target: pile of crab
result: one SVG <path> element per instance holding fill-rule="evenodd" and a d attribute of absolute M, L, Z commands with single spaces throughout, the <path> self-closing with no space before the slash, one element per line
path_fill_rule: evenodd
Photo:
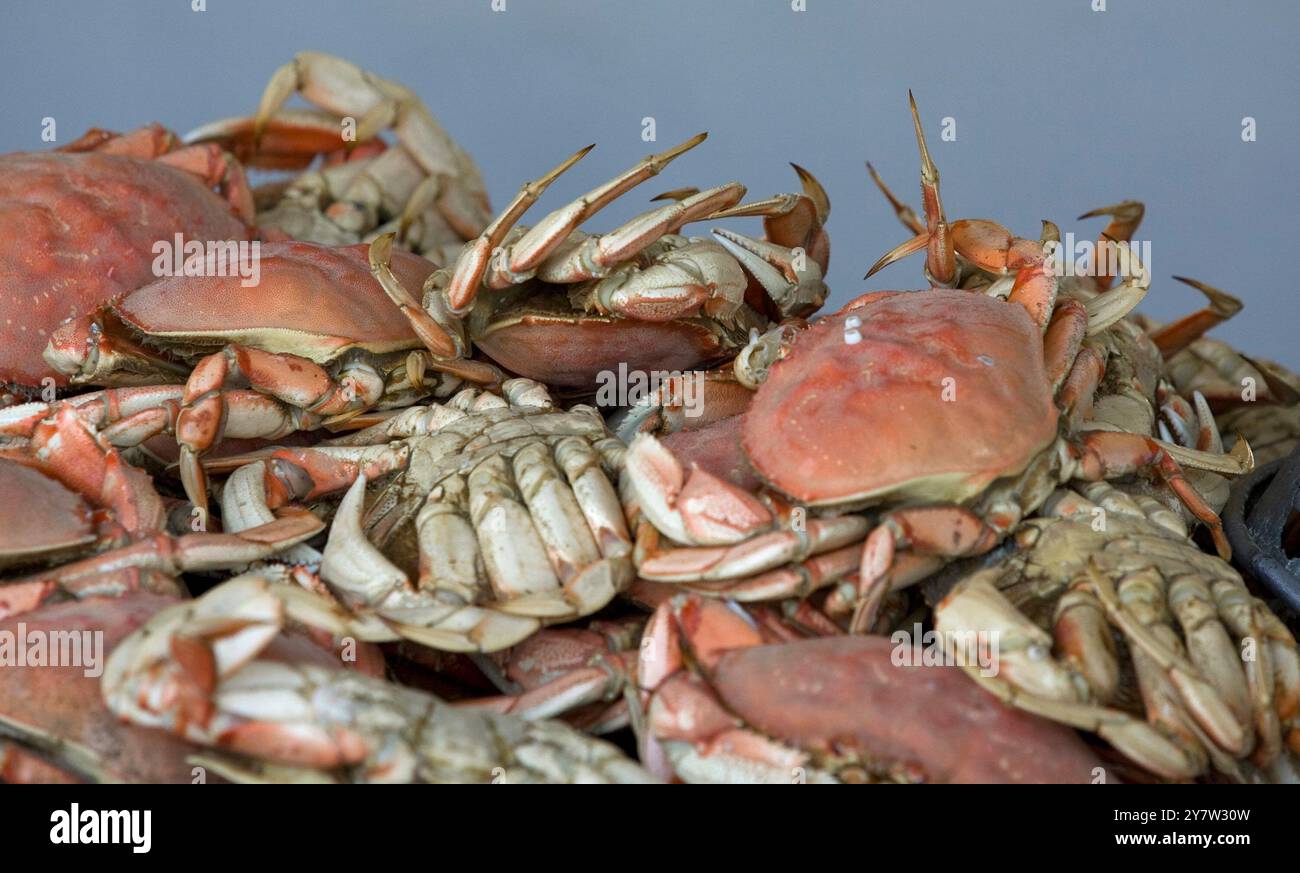
<path fill-rule="evenodd" d="M 1209 305 L 1169 325 L 1136 314 L 1153 278 L 1129 246 L 1144 210 L 1133 200 L 1082 216 L 1109 215 L 1091 263 L 1060 271 L 1055 224 L 1028 240 L 989 220 L 948 221 L 914 102 L 924 207 L 920 216 L 873 176 L 911 236 L 871 270 L 924 251 L 924 288 L 869 293 L 826 313 L 829 197 L 811 173 L 795 165 L 801 190 L 749 201 L 740 182 L 671 190 L 621 225 L 595 231 L 596 216 L 705 140 L 703 134 L 651 156 L 526 226 L 523 217 L 590 146 L 528 183 L 495 215 L 476 166 L 410 90 L 333 56 L 303 52 L 273 75 L 254 116 L 213 122 L 182 138 L 155 124 L 123 135 L 99 129 L 53 150 L 0 158 L 0 781 L 989 782 L 1294 781 L 1300 778 L 1300 659 L 1292 616 L 1234 567 L 1218 513 L 1255 459 L 1285 455 L 1300 437 L 1300 378 L 1203 335 L 1242 307 L 1232 295 L 1190 279 Z M 720 227 L 691 237 L 694 224 L 759 217 L 759 236 Z"/>

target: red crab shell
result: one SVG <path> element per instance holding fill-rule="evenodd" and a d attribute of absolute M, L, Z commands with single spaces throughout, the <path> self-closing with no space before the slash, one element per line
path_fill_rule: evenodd
<path fill-rule="evenodd" d="M 63 386 L 67 381 L 44 363 L 42 353 L 51 333 L 64 318 L 91 311 L 109 299 L 153 280 L 154 244 L 161 240 L 171 242 L 178 232 L 187 240 L 247 240 L 250 232 L 222 199 L 189 174 L 162 163 L 109 154 L 43 152 L 0 155 L 0 338 L 0 381 L 37 387 L 47 375 Z"/>
<path fill-rule="evenodd" d="M 128 325 L 162 343 L 173 337 L 182 345 L 223 345 L 228 342 L 247 342 L 269 352 L 295 354 L 324 364 L 354 346 L 378 353 L 421 347 L 420 341 L 401 312 L 370 273 L 367 245 L 332 247 L 306 242 L 287 241 L 260 244 L 260 282 L 245 288 L 240 276 L 167 277 L 138 289 L 113 305 L 114 312 Z M 435 265 L 416 254 L 394 251 L 391 266 L 408 289 L 420 287 Z"/>
<path fill-rule="evenodd" d="M 81 497 L 53 479 L 36 470 L 10 460 L 0 459 L 0 571 L 36 561 L 47 560 L 74 553 L 95 541 L 95 529 L 90 508 Z M 8 612 L 4 586 L 0 584 L 0 616 Z"/>
<path fill-rule="evenodd" d="M 845 751 L 863 751 L 879 761 L 888 761 L 922 781 L 944 783 L 1088 783 L 1103 763 L 1070 729 L 1005 705 L 970 680 L 959 667 L 897 666 L 892 661 L 895 646 L 885 637 L 842 636 L 736 649 L 723 654 L 713 670 L 713 684 L 726 707 L 750 725 L 798 747 L 833 757 Z"/>
<path fill-rule="evenodd" d="M 1057 413 L 1045 369 L 1041 335 L 1022 307 L 975 293 L 937 289 L 917 292 L 886 292 L 866 296 L 813 325 L 795 340 L 790 354 L 773 366 L 743 422 L 743 448 L 763 480 L 808 506 L 868 503 L 890 495 L 927 500 L 961 501 L 981 491 L 997 478 L 1017 473 L 1057 435 Z M 845 324 L 853 316 L 860 324 Z"/>

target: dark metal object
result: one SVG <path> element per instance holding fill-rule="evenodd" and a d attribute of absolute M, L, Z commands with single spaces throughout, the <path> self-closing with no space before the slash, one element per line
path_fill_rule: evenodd
<path fill-rule="evenodd" d="M 1300 444 L 1288 456 L 1260 467 L 1233 482 L 1230 498 L 1221 516 L 1233 551 L 1233 562 L 1237 568 L 1267 588 L 1293 611 L 1300 614 L 1300 559 L 1288 558 L 1288 544 L 1294 545 L 1300 529 L 1292 520 L 1300 511 Z"/>

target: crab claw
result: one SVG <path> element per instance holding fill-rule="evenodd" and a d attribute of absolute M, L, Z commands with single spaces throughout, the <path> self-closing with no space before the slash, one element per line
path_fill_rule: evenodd
<path fill-rule="evenodd" d="M 762 286 L 783 317 L 806 315 L 820 308 L 829 292 L 823 280 L 821 265 L 804 251 L 793 249 L 745 236 L 725 229 L 716 228 L 711 231 L 713 237 L 731 253 Z"/>
<path fill-rule="evenodd" d="M 670 450 L 650 434 L 640 434 L 632 441 L 625 458 L 625 474 L 639 499 L 639 506 L 655 527 L 678 542 L 700 544 L 735 544 L 772 527 L 773 514 L 752 495 L 696 467 L 687 473 Z"/>
<path fill-rule="evenodd" d="M 824 273 L 829 264 L 829 239 L 823 227 L 830 215 L 830 202 L 826 191 L 812 174 L 797 164 L 790 163 L 801 181 L 802 194 L 781 194 L 763 200 L 740 204 L 714 213 L 710 217 L 714 219 L 733 217 L 755 216 L 764 218 L 765 239 L 775 244 L 803 250 L 818 263 Z"/>

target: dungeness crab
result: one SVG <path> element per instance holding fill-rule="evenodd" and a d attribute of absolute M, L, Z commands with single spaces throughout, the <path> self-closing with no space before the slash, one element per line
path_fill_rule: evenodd
<path fill-rule="evenodd" d="M 452 269 L 434 272 L 424 284 L 422 300 L 386 268 L 392 239 L 381 236 L 371 250 L 377 276 L 431 352 L 440 359 L 465 356 L 474 344 L 494 361 L 517 374 L 559 387 L 592 388 L 599 372 L 617 361 L 637 370 L 684 370 L 728 357 L 747 342 L 751 330 L 765 330 L 771 319 L 806 315 L 819 308 L 828 291 L 822 280 L 830 246 L 822 226 L 829 213 L 829 199 L 812 175 L 797 167 L 804 193 L 782 195 L 749 204 L 738 204 L 746 189 L 736 181 L 702 191 L 684 188 L 666 195 L 672 202 L 637 216 L 606 234 L 590 235 L 577 228 L 616 198 L 661 171 L 673 160 L 705 139 L 701 134 L 669 150 L 647 157 L 620 175 L 549 214 L 530 229 L 515 225 L 548 186 L 591 148 L 583 149 L 537 180 L 529 182 L 481 234 L 465 246 Z M 688 223 L 731 216 L 763 216 L 768 239 L 758 240 L 716 229 L 713 241 L 676 235 Z"/>
<path fill-rule="evenodd" d="M 1063 482 L 1151 474 L 1168 484 L 1191 513 L 1208 526 L 1221 553 L 1229 550 L 1217 516 L 1185 478 L 1181 463 L 1224 473 L 1241 473 L 1251 463 L 1244 442 L 1232 457 L 1162 443 L 1145 433 L 1082 429 L 1104 369 L 1104 357 L 1083 341 L 1117 322 L 1140 301 L 1150 279 L 1123 242 L 1118 245 L 1124 282 L 1087 303 L 1057 295 L 1058 284 L 1045 246 L 1003 235 L 975 239 L 967 256 L 997 260 L 1010 273 L 983 289 L 868 293 L 801 332 L 784 332 L 741 428 L 743 451 L 760 478 L 800 513 L 772 509 L 747 492 L 700 470 L 688 472 L 648 434 L 636 437 L 628 451 L 625 474 L 637 505 L 658 531 L 687 548 L 662 548 L 652 539 L 639 555 L 638 572 L 645 578 L 667 581 L 746 580 L 745 586 L 791 597 L 847 573 L 844 549 L 858 540 L 867 523 L 844 512 L 866 508 L 881 509 L 861 552 L 853 628 L 869 628 L 885 592 L 932 571 L 940 560 L 989 550 Z M 917 121 L 927 218 L 930 273 L 955 262 L 953 235 L 946 233 L 935 171 Z M 803 522 L 806 509 L 824 516 Z"/>

